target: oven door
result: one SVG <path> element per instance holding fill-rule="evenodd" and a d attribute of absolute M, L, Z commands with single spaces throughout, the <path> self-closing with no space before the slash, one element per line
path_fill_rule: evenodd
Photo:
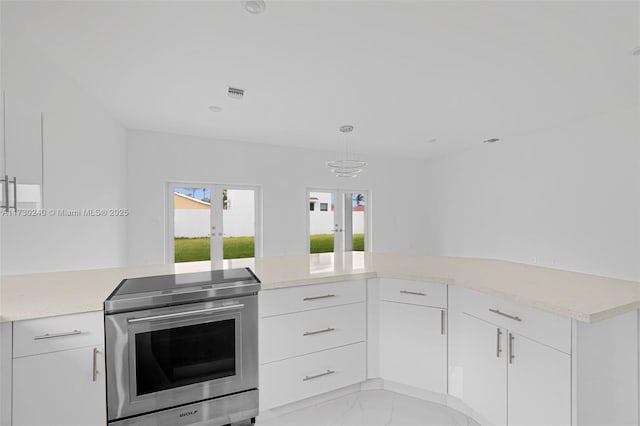
<path fill-rule="evenodd" d="M 258 387 L 258 346 L 257 295 L 109 315 L 105 316 L 108 417 L 109 421 L 252 389 Z"/>

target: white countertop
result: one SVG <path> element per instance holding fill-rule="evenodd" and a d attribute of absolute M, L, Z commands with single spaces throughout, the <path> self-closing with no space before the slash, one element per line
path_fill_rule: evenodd
<path fill-rule="evenodd" d="M 640 308 L 640 282 L 622 280 L 503 261 L 486 259 L 398 255 L 394 254 L 353 252 L 341 255 L 325 254 L 228 260 L 220 262 L 200 262 L 164 265 L 157 265 L 4 276 L 0 280 L 0 322 L 102 310 L 104 300 L 123 279 L 128 278 L 238 267 L 251 267 L 262 282 L 262 290 L 335 281 L 380 277 L 385 277 L 435 282 L 465 287 L 585 322 L 593 322 Z"/>

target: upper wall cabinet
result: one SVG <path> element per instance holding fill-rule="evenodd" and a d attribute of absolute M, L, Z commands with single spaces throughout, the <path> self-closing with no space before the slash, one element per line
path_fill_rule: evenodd
<path fill-rule="evenodd" d="M 4 210 L 42 208 L 44 167 L 43 146 L 43 115 L 38 108 L 21 97 L 4 91 L 3 96 L 4 105 L 3 112 L 4 131 L 1 156 L 2 160 L 0 165 L 2 172 L 2 191 L 0 191 L 0 205 L 4 206 Z"/>

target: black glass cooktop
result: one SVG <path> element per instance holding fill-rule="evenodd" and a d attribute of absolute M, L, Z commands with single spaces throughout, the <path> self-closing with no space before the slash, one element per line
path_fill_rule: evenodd
<path fill-rule="evenodd" d="M 257 292 L 260 288 L 260 281 L 249 268 L 237 268 L 233 269 L 217 270 L 126 279 L 121 282 L 105 301 L 105 313 L 117 311 L 137 309 L 181 303 L 186 303 L 214 298 L 233 297 L 245 293 Z"/>

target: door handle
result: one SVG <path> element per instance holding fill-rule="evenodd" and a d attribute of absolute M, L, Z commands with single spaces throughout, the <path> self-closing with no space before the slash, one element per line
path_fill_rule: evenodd
<path fill-rule="evenodd" d="M 96 382 L 97 380 L 97 375 L 99 374 L 98 370 L 97 361 L 97 355 L 100 351 L 99 352 L 98 348 L 93 348 L 93 380 L 91 381 Z"/>
<path fill-rule="evenodd" d="M 514 337 L 512 333 L 509 333 L 509 347 L 508 345 L 509 353 L 509 364 L 513 364 L 513 361 L 515 357 L 514 354 L 513 349 L 513 345 Z"/>
<path fill-rule="evenodd" d="M 225 306 L 210 308 L 202 309 L 191 311 L 173 313 L 139 318 L 132 318 L 127 320 L 128 323 L 135 323 L 165 319 L 169 319 L 178 318 L 211 313 L 230 310 L 234 310 L 244 308 L 245 304 L 237 304 L 235 305 Z"/>
<path fill-rule="evenodd" d="M 421 296 L 426 296 L 426 293 L 421 292 L 417 292 L 405 290 L 400 290 L 400 293 L 405 294 Z"/>
<path fill-rule="evenodd" d="M 522 322 L 522 320 L 520 317 L 504 313 L 497 309 L 491 308 L 490 307 L 489 311 L 498 315 L 520 322 Z"/>
<path fill-rule="evenodd" d="M 497 332 L 496 339 L 497 343 L 496 350 L 496 357 L 499 358 L 502 351 L 501 346 L 501 338 L 502 332 L 498 327 Z"/>
<path fill-rule="evenodd" d="M 330 375 L 335 373 L 336 372 L 332 370 L 328 370 L 325 372 L 310 376 L 306 376 L 301 380 L 303 381 L 307 381 L 325 376 Z"/>
<path fill-rule="evenodd" d="M 329 327 L 328 328 L 320 330 L 314 331 L 308 331 L 303 333 L 303 336 L 308 336 L 320 334 L 330 332 L 335 331 L 335 328 Z"/>
<path fill-rule="evenodd" d="M 43 335 L 36 336 L 35 335 L 34 340 L 41 340 L 45 339 L 61 337 L 77 335 L 82 334 L 82 331 L 78 330 L 73 330 L 73 331 L 58 333 L 47 333 Z"/>
<path fill-rule="evenodd" d="M 309 301 L 327 298 L 337 297 L 336 296 L 335 294 L 325 294 L 327 295 L 316 296 L 312 296 L 303 298 L 303 301 Z"/>

